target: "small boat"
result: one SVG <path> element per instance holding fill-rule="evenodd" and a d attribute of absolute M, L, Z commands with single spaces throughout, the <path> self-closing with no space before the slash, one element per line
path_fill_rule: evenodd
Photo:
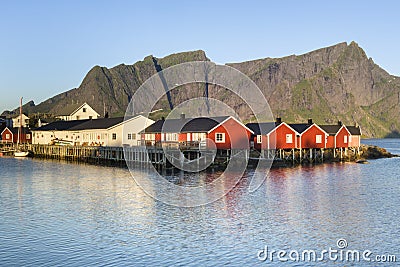
<path fill-rule="evenodd" d="M 49 144 L 52 145 L 58 145 L 62 146 L 69 145 L 73 145 L 73 141 L 61 139 L 55 138 L 54 140 L 53 138 Z"/>
<path fill-rule="evenodd" d="M 20 139 L 22 134 L 21 129 L 22 131 L 22 100 L 23 98 L 21 96 L 20 103 L 20 125 L 18 129 L 18 135 L 17 144 L 17 148 L 18 148 L 20 143 Z M 25 157 L 29 156 L 29 151 L 25 151 L 17 149 L 18 150 L 14 151 L 14 156 L 17 157 Z"/>
<path fill-rule="evenodd" d="M 360 159 L 355 161 L 357 162 L 355 163 L 364 164 L 368 164 L 369 162 L 365 159 Z"/>
<path fill-rule="evenodd" d="M 14 154 L 15 157 L 25 157 L 29 156 L 29 151 L 15 151 Z"/>

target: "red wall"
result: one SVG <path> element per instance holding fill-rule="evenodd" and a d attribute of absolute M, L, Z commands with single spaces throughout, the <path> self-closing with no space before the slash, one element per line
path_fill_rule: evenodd
<path fill-rule="evenodd" d="M 336 147 L 339 148 L 344 148 L 349 146 L 348 142 L 349 138 L 349 134 L 346 128 L 342 127 L 339 132 L 336 136 Z M 346 144 L 344 141 L 344 137 L 347 136 L 347 140 Z"/>
<path fill-rule="evenodd" d="M 327 141 L 326 148 L 334 148 L 335 144 L 335 136 L 331 135 L 330 134 L 327 138 Z"/>
<path fill-rule="evenodd" d="M 326 138 L 326 133 L 319 128 L 315 125 L 313 125 L 307 129 L 301 136 L 301 148 L 325 148 Z M 322 135 L 321 141 L 323 141 L 317 145 L 316 140 L 316 136 L 318 135 Z"/>
<path fill-rule="evenodd" d="M 18 141 L 18 134 L 14 134 L 7 128 L 3 131 L 2 138 L 3 142 L 10 142 L 17 143 Z M 32 143 L 32 135 L 30 132 L 26 134 L 20 134 L 20 143 Z M 9 134 L 9 138 L 7 140 L 6 135 Z M 28 137 L 30 138 L 27 138 Z"/>
<path fill-rule="evenodd" d="M 13 135 L 11 131 L 7 128 L 3 131 L 2 136 L 2 141 L 5 142 L 14 142 L 13 139 Z M 6 138 L 7 133 L 9 136 L 9 138 Z"/>
<path fill-rule="evenodd" d="M 352 135 L 351 137 L 352 139 L 350 143 L 349 142 L 349 147 L 358 147 L 359 145 L 360 136 L 358 135 Z"/>
<path fill-rule="evenodd" d="M 281 124 L 271 132 L 269 136 L 269 149 L 291 149 L 296 148 L 296 132 L 285 124 Z M 286 143 L 286 134 L 291 134 L 292 136 L 292 143 Z"/>
<path fill-rule="evenodd" d="M 206 137 L 214 141 L 217 148 L 220 149 L 245 149 L 249 147 L 249 142 L 251 133 L 244 126 L 240 124 L 234 119 L 231 118 L 208 134 Z M 216 133 L 225 133 L 225 143 L 219 143 L 215 142 L 215 141 L 215 137 Z"/>

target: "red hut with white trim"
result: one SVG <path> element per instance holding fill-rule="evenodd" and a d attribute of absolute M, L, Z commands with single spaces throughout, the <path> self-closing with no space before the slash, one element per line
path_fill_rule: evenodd
<path fill-rule="evenodd" d="M 1 134 L 2 138 L 2 142 L 11 143 L 18 143 L 18 138 L 19 136 L 19 143 L 32 143 L 32 136 L 31 132 L 26 129 L 27 128 L 22 127 L 21 130 L 20 134 L 18 135 L 18 128 L 12 128 L 6 127 L 2 132 Z"/>
<path fill-rule="evenodd" d="M 297 143 L 297 148 L 301 149 L 304 148 L 312 148 L 310 149 L 319 148 L 326 148 L 326 144 L 327 138 L 330 135 L 327 133 L 320 127 L 317 124 L 313 123 L 311 119 L 309 119 L 307 124 L 289 124 L 290 128 L 291 127 L 299 133 L 299 135 Z"/>
<path fill-rule="evenodd" d="M 350 134 L 349 138 L 349 142 L 348 146 L 351 147 L 360 147 L 361 143 L 361 136 L 362 134 L 360 126 L 346 126 Z"/>
<path fill-rule="evenodd" d="M 329 148 L 345 148 L 349 147 L 350 133 L 346 127 L 339 122 L 337 125 L 322 125 L 320 126 L 323 130 L 329 134 L 327 138 L 327 142 L 326 147 Z"/>
<path fill-rule="evenodd" d="M 182 114 L 181 119 L 174 119 L 160 120 L 145 129 L 143 132 L 142 138 L 147 145 L 156 145 L 169 146 L 188 145 L 197 146 L 201 143 L 207 144 L 210 147 L 215 147 L 210 143 L 214 143 L 217 149 L 244 149 L 249 147 L 249 139 L 253 131 L 232 116 L 211 117 L 187 118 Z"/>

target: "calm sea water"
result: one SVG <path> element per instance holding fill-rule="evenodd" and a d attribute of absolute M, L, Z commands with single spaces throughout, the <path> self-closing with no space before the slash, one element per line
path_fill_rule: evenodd
<path fill-rule="evenodd" d="M 254 193 L 249 193 L 247 189 L 253 171 L 248 171 L 238 185 L 222 199 L 206 206 L 194 208 L 180 208 L 166 205 L 147 196 L 135 183 L 128 170 L 34 159 L 0 158 L 0 266 L 256 266 L 278 265 L 277 259 L 261 261 L 257 258 L 258 252 L 267 246 L 269 250 L 310 250 L 321 251 L 330 247 L 337 249 L 336 242 L 342 238 L 347 241 L 348 249 L 364 251 L 369 249 L 374 255 L 387 254 L 395 255 L 400 262 L 400 158 L 372 160 L 368 164 L 343 163 L 272 170 L 261 188 Z M 313 264 L 320 266 L 395 266 L 396 263 L 378 263 L 334 261 Z M 400 155 L 400 139 L 367 140 L 363 142 L 382 146 Z M 184 175 L 183 179 L 207 179 L 212 173 L 194 176 Z M 288 261 L 290 266 L 309 266 L 313 263 Z"/>

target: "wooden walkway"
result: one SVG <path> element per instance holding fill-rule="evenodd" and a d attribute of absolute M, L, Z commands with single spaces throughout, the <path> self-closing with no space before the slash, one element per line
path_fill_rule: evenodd
<path fill-rule="evenodd" d="M 193 150 L 181 150 L 177 148 L 170 149 L 167 156 L 161 147 L 147 147 L 143 146 L 131 147 L 102 147 L 80 146 L 38 145 L 40 144 L 22 144 L 19 148 L 25 149 L 31 151 L 35 157 L 84 162 L 106 165 L 111 164 L 116 164 L 125 165 L 133 163 L 144 164 L 152 164 L 157 167 L 161 167 L 182 166 L 188 162 L 197 160 L 201 164 L 200 160 L 208 161 L 212 161 L 214 165 L 222 166 L 227 165 L 232 155 L 238 155 L 235 160 L 248 160 L 250 155 L 247 150 L 220 150 L 208 153 L 207 151 Z M 254 157 L 254 152 L 251 159 L 278 159 L 285 162 L 293 164 L 312 163 L 320 163 L 326 161 L 342 161 L 352 159 L 356 159 L 359 155 L 359 148 L 338 148 L 336 149 L 314 149 L 264 150 L 259 152 L 258 156 Z M 10 144 L 0 143 L 0 152 L 3 155 L 12 155 L 12 152 L 16 149 L 16 145 Z"/>

